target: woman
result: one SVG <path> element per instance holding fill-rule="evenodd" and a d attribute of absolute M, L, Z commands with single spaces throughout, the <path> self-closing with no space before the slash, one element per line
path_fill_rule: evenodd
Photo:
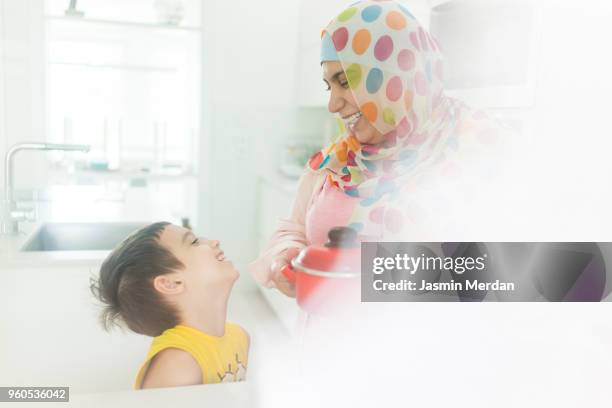
<path fill-rule="evenodd" d="M 457 179 L 465 163 L 474 163 L 474 157 L 481 157 L 497 138 L 498 128 L 484 113 L 471 111 L 464 104 L 444 95 L 442 81 L 442 57 L 438 43 L 421 26 L 407 9 L 394 1 L 365 1 L 354 3 L 332 20 L 322 34 L 321 61 L 324 81 L 330 94 L 328 109 L 340 118 L 341 133 L 337 140 L 312 157 L 300 181 L 293 209 L 289 219 L 281 221 L 269 247 L 249 266 L 257 281 L 268 287 L 276 287 L 288 296 L 294 296 L 294 288 L 279 271 L 306 245 L 322 245 L 326 240 L 328 230 L 334 226 L 347 225 L 357 230 L 362 240 L 390 240 L 427 239 L 431 216 L 419 203 L 418 197 L 443 181 Z"/>

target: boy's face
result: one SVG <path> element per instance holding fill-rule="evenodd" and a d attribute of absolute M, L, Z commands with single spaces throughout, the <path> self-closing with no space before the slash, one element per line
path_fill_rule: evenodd
<path fill-rule="evenodd" d="M 230 287 L 239 276 L 238 272 L 230 261 L 226 260 L 219 245 L 219 241 L 198 238 L 188 229 L 171 224 L 166 226 L 160 237 L 160 243 L 169 250 L 183 263 L 184 267 L 183 271 L 177 271 L 185 282 L 185 290 L 196 295 L 216 289 Z"/>

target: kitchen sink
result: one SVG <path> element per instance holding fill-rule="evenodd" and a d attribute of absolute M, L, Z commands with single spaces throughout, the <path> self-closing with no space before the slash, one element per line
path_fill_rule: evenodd
<path fill-rule="evenodd" d="M 141 228 L 147 224 L 135 223 L 45 223 L 40 226 L 27 240 L 21 249 L 22 252 L 71 251 L 91 251 L 110 250 L 112 249 L 134 231 Z"/>

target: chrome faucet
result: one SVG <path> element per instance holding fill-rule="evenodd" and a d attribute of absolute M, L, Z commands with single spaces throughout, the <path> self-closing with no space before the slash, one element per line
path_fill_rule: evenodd
<path fill-rule="evenodd" d="M 18 234 L 19 230 L 18 223 L 28 219 L 26 211 L 18 211 L 16 202 L 13 197 L 14 191 L 14 171 L 13 167 L 14 161 L 14 156 L 18 151 L 25 150 L 47 150 L 74 151 L 89 152 L 91 146 L 87 145 L 58 144 L 34 142 L 28 142 L 26 143 L 18 143 L 9 148 L 5 156 L 5 160 L 4 165 L 5 169 L 4 188 L 5 197 L 4 202 L 4 209 L 0 224 L 0 234 L 11 235 Z"/>

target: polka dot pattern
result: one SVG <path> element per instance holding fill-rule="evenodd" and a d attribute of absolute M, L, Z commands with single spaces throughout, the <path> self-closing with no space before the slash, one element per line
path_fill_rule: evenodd
<path fill-rule="evenodd" d="M 395 120 L 395 115 L 393 111 L 390 107 L 386 107 L 383 111 L 383 118 L 384 122 L 390 125 L 394 125 L 396 123 Z"/>
<path fill-rule="evenodd" d="M 308 162 L 309 166 L 312 170 L 317 170 L 320 168 L 321 164 L 323 161 L 323 156 L 322 152 L 318 152 L 310 158 L 309 163 Z"/>
<path fill-rule="evenodd" d="M 335 146 L 335 151 L 336 155 L 339 160 L 346 161 L 348 157 L 347 150 L 347 145 L 344 141 Z"/>
<path fill-rule="evenodd" d="M 364 22 L 369 23 L 376 21 L 382 12 L 382 7 L 378 5 L 372 5 L 363 9 L 361 13 L 362 18 Z"/>
<path fill-rule="evenodd" d="M 366 87 L 367 91 L 371 94 L 375 94 L 380 88 L 383 82 L 383 73 L 380 69 L 376 68 L 372 68 L 369 72 L 366 81 Z"/>
<path fill-rule="evenodd" d="M 399 76 L 395 76 L 390 79 L 387 85 L 386 94 L 387 98 L 391 101 L 395 102 L 402 96 L 403 90 L 402 81 Z"/>
<path fill-rule="evenodd" d="M 396 30 L 400 30 L 406 27 L 407 24 L 406 19 L 400 12 L 396 11 L 392 11 L 387 14 L 386 19 L 386 23 L 391 29 Z"/>
<path fill-rule="evenodd" d="M 378 109 L 375 103 L 373 102 L 368 102 L 363 105 L 362 105 L 360 110 L 370 123 L 375 123 L 378 115 Z"/>
<path fill-rule="evenodd" d="M 415 66 L 416 58 L 413 52 L 407 49 L 402 49 L 398 54 L 398 65 L 401 70 L 406 71 L 412 70 Z"/>
<path fill-rule="evenodd" d="M 346 70 L 346 74 L 347 80 L 351 89 L 357 88 L 360 84 L 362 76 L 362 71 L 361 65 L 357 64 L 351 64 Z"/>
<path fill-rule="evenodd" d="M 415 89 L 417 94 L 423 96 L 425 96 L 427 92 L 427 82 L 425 76 L 422 72 L 417 72 L 415 76 Z"/>
<path fill-rule="evenodd" d="M 397 201 L 407 186 L 414 190 L 419 188 L 409 176 L 415 177 L 414 171 L 420 164 L 445 162 L 444 156 L 430 157 L 434 152 L 451 150 L 451 141 L 455 140 L 452 151 L 459 149 L 461 138 L 451 136 L 447 129 L 454 129 L 448 122 L 451 115 L 439 111 L 455 103 L 443 95 L 443 64 L 439 44 L 419 23 L 409 9 L 393 0 L 360 0 L 345 9 L 324 29 L 326 50 L 335 51 L 346 75 L 351 94 L 363 116 L 383 137 L 383 141 L 375 144 L 361 143 L 356 139 L 362 135 L 346 127 L 343 120 L 339 121 L 340 134 L 337 141 L 314 156 L 308 164 L 315 170 L 329 169 L 329 183 L 359 201 L 349 223 L 365 235 L 382 236 L 386 233 L 400 233 L 414 218 L 405 216 L 406 207 Z M 446 145 L 441 149 L 433 149 L 442 143 Z M 453 105 L 456 110 L 463 109 L 461 105 Z M 459 133 L 465 128 L 457 126 Z"/>
<path fill-rule="evenodd" d="M 332 36 L 332 40 L 337 51 L 342 51 L 345 47 L 347 43 L 348 39 L 348 30 L 344 27 L 340 27 L 342 28 L 339 28 L 335 31 L 334 32 Z"/>
<path fill-rule="evenodd" d="M 412 110 L 413 99 L 413 95 L 411 91 L 410 90 L 406 90 L 404 93 L 404 101 L 405 109 L 408 113 L 409 112 Z"/>
<path fill-rule="evenodd" d="M 350 7 L 342 12 L 338 17 L 338 21 L 342 22 L 346 22 L 354 16 L 358 9 L 357 7 Z"/>
<path fill-rule="evenodd" d="M 354 52 L 358 55 L 362 55 L 369 48 L 371 41 L 371 36 L 370 32 L 366 29 L 361 29 L 355 33 L 355 36 L 353 37 L 352 46 Z"/>
<path fill-rule="evenodd" d="M 331 33 L 333 46 L 336 50 L 339 58 L 345 62 L 344 67 L 349 86 L 359 105 L 365 108 L 364 117 L 377 129 L 391 140 L 399 134 L 395 128 L 410 117 L 409 126 L 404 128 L 413 131 L 416 123 L 427 121 L 425 116 L 440 104 L 441 75 L 442 67 L 441 59 L 435 52 L 435 40 L 422 28 L 408 9 L 392 0 L 379 1 L 371 0 L 361 0 L 350 6 L 337 16 L 324 31 Z M 371 154 L 376 157 L 382 153 Z"/>
<path fill-rule="evenodd" d="M 389 58 L 389 57 L 393 51 L 393 41 L 390 36 L 386 35 L 380 37 L 376 43 L 374 51 L 375 58 L 379 61 L 384 61 Z"/>

